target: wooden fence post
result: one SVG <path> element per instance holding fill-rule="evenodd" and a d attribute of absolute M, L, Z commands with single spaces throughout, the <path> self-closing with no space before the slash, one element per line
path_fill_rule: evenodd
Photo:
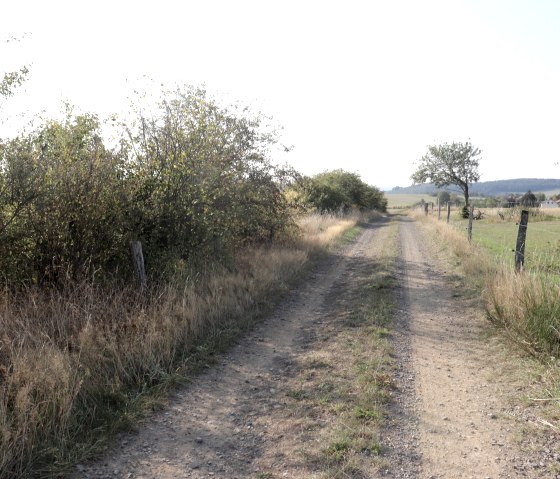
<path fill-rule="evenodd" d="M 437 201 L 438 209 L 438 222 L 441 218 L 441 203 L 438 197 Z"/>
<path fill-rule="evenodd" d="M 450 220 L 451 204 L 451 202 L 447 202 L 447 224 L 449 224 Z"/>
<path fill-rule="evenodd" d="M 472 239 L 472 228 L 474 212 L 474 205 L 471 205 L 470 209 L 469 207 L 469 213 L 468 232 L 468 242 L 471 243 Z"/>
<path fill-rule="evenodd" d="M 519 227 L 516 246 L 515 253 L 515 267 L 516 271 L 521 271 L 524 266 L 524 256 L 525 242 L 529 213 L 527 210 L 521 210 L 521 218 L 519 223 Z"/>
<path fill-rule="evenodd" d="M 424 211 L 426 216 L 428 215 L 429 209 L 429 204 L 426 202 L 424 205 Z"/>
<path fill-rule="evenodd" d="M 142 246 L 140 241 L 133 240 L 131 243 L 131 249 L 136 280 L 137 280 L 140 286 L 140 291 L 145 291 L 147 283 L 145 270 L 143 253 L 142 250 Z"/>

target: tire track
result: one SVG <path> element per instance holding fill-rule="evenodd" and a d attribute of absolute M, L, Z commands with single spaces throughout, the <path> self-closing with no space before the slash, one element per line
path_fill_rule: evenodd
<path fill-rule="evenodd" d="M 221 359 L 220 363 L 193 380 L 192 384 L 175 392 L 170 398 L 166 409 L 145 420 L 135 433 L 125 434 L 118 439 L 113 450 L 97 462 L 79 466 L 75 478 L 113 477 L 118 478 L 236 478 L 259 477 L 263 462 L 277 470 L 278 477 L 301 477 L 306 474 L 306 466 L 300 456 L 284 453 L 302 446 L 292 442 L 300 436 L 289 437 L 270 433 L 274 428 L 272 417 L 285 411 L 286 395 L 283 385 L 291 375 L 298 354 L 310 347 L 311 341 L 335 302 L 346 295 L 344 278 L 356 258 L 361 258 L 378 233 L 381 223 L 366 229 L 360 237 L 320 264 L 308 282 L 289 294 L 274 314 L 258 326 Z"/>

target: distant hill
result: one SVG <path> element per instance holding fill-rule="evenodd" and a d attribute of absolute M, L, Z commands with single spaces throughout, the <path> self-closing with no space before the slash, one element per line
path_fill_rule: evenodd
<path fill-rule="evenodd" d="M 537 179 L 522 178 L 516 179 L 491 181 L 474 183 L 470 189 L 470 194 L 474 196 L 478 195 L 491 196 L 499 196 L 511 193 L 524 193 L 530 190 L 533 192 L 548 192 L 556 190 L 560 190 L 560 179 Z M 387 193 L 412 194 L 431 194 L 440 191 L 432 184 L 427 183 L 425 184 L 414 185 L 407 187 L 395 187 Z M 455 186 L 450 186 L 442 189 L 451 192 L 461 193 L 461 190 Z"/>

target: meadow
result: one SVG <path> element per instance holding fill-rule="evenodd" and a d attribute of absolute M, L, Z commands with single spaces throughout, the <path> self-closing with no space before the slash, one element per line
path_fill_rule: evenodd
<path fill-rule="evenodd" d="M 435 198 L 427 194 L 401 194 L 397 193 L 385 192 L 385 196 L 388 201 L 388 209 L 401 209 L 408 208 L 424 200 L 426 202 L 431 202 L 435 201 Z"/>
<path fill-rule="evenodd" d="M 541 272 L 546 272 L 560 275 L 560 210 L 548 210 L 532 209 L 530 215 L 527 230 L 525 249 L 525 267 L 528 271 Z M 517 222 L 520 217 L 520 208 L 510 210 L 496 208 L 488 209 L 480 209 L 484 218 L 473 222 L 472 238 L 473 243 L 484 249 L 496 262 L 510 265 L 514 265 L 515 247 L 519 228 Z M 458 213 L 452 214 L 451 224 L 460 231 L 466 232 L 468 225 L 468 220 L 459 218 Z"/>

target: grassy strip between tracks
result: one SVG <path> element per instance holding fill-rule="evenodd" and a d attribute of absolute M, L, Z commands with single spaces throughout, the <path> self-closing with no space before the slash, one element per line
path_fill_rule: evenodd
<path fill-rule="evenodd" d="M 306 439 L 298 442 L 303 444 L 300 454 L 311 477 L 335 478 L 366 477 L 381 465 L 379 434 L 386 405 L 395 386 L 391 376 L 390 340 L 391 328 L 395 310 L 395 288 L 397 284 L 398 240 L 398 223 L 387 221 L 371 244 L 366 247 L 365 260 L 358 261 L 342 282 L 342 291 L 332 308 L 332 312 L 325 318 L 314 343 L 300 359 L 298 372 L 291 382 L 287 397 L 292 416 L 301 422 L 301 428 Z"/>

